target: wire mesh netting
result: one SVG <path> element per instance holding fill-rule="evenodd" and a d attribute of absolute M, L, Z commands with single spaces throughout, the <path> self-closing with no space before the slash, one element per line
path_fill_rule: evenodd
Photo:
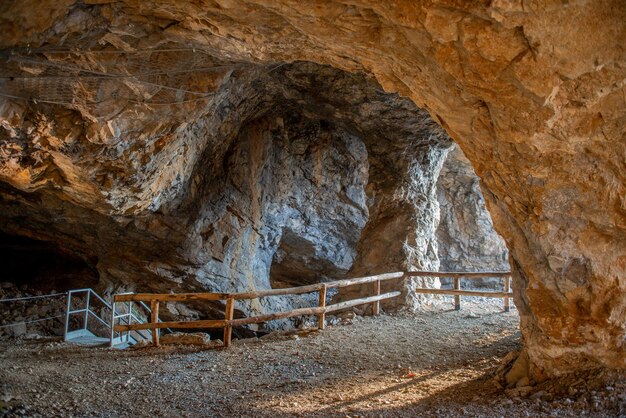
<path fill-rule="evenodd" d="M 174 105 L 185 102 L 205 100 L 212 97 L 223 81 L 234 70 L 244 64 L 236 62 L 219 62 L 209 52 L 190 48 L 166 48 L 129 52 L 114 50 L 86 51 L 62 51 L 58 50 L 13 52 L 4 57 L 4 63 L 0 68 L 0 96 L 77 107 L 89 107 L 112 99 L 154 105 Z"/>

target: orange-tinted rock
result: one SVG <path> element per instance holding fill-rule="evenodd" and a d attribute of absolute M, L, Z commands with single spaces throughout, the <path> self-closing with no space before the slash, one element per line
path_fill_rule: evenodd
<path fill-rule="evenodd" d="M 625 368 L 626 268 L 626 73 L 626 8 L 621 0 L 567 3 L 496 1 L 492 2 L 410 1 L 303 2 L 292 0 L 206 1 L 127 0 L 95 6 L 42 1 L 15 0 L 2 5 L 0 19 L 3 34 L 1 47 L 60 45 L 83 48 L 96 47 L 98 38 L 115 48 L 133 47 L 142 50 L 170 41 L 190 43 L 199 48 L 210 48 L 233 60 L 275 62 L 306 60 L 373 74 L 384 88 L 410 97 L 418 106 L 426 108 L 459 144 L 482 180 L 484 195 L 497 230 L 506 240 L 516 275 L 514 285 L 529 362 L 537 377 L 595 365 Z M 71 167 L 62 155 L 51 153 L 49 158 L 38 159 L 38 151 L 31 152 L 32 167 L 11 158 L 20 153 L 11 142 L 3 147 L 2 179 L 23 191 L 38 188 L 43 178 L 73 200 L 100 212 L 110 210 L 95 191 L 101 186 L 78 179 L 95 177 L 84 164 Z M 107 197 L 127 214 L 139 213 L 150 205 L 148 194 L 140 185 L 136 195 Z M 149 183 L 153 190 L 172 190 L 172 172 L 155 170 Z M 90 138 L 105 142 L 117 128 L 95 120 Z M 172 150 L 156 155 L 187 151 L 178 143 L 168 143 Z M 156 132 L 169 130 L 154 119 L 148 128 Z M 60 141 L 72 138 L 71 129 L 53 135 Z M 102 185 L 117 181 L 102 172 Z M 137 116 L 138 121 L 149 117 L 149 112 Z M 169 160 L 155 166 L 166 167 Z"/>

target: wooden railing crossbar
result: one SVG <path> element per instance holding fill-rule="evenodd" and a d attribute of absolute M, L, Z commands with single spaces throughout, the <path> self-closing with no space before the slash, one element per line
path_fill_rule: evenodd
<path fill-rule="evenodd" d="M 192 293 L 170 294 L 141 293 L 135 294 L 119 294 L 114 296 L 113 303 L 128 302 L 150 302 L 151 312 L 150 323 L 125 324 L 116 325 L 112 328 L 117 332 L 147 330 L 152 330 L 152 340 L 154 345 L 159 346 L 159 328 L 224 328 L 224 346 L 228 347 L 231 343 L 233 327 L 259 323 L 274 320 L 308 315 L 317 316 L 319 329 L 325 329 L 325 314 L 360 305 L 371 304 L 373 314 L 378 315 L 380 311 L 380 301 L 400 296 L 401 291 L 393 291 L 381 294 L 381 282 L 389 280 L 410 277 L 454 277 L 454 290 L 417 288 L 416 293 L 453 295 L 455 299 L 455 309 L 460 309 L 460 296 L 481 296 L 505 298 L 505 311 L 509 311 L 509 298 L 513 295 L 510 291 L 510 272 L 442 272 L 412 271 L 410 272 L 397 272 L 308 285 L 299 287 L 235 293 Z M 294 295 L 319 292 L 318 307 L 301 308 L 283 312 L 278 312 L 243 318 L 234 318 L 234 301 L 282 295 Z M 172 321 L 160 322 L 158 316 L 160 302 L 175 301 L 219 301 L 226 300 L 225 319 L 219 320 Z M 373 295 L 326 306 L 327 289 L 344 287 L 369 283 L 373 284 Z M 488 292 L 460 290 L 460 279 L 484 278 L 482 277 L 504 277 L 504 292 Z"/>
<path fill-rule="evenodd" d="M 511 276 L 511 272 L 502 271 L 484 272 L 443 272 L 439 271 L 435 272 L 427 271 L 409 271 L 405 273 L 405 276 L 433 277 L 437 277 L 441 278 L 458 276 L 458 277 L 466 279 L 492 277 L 507 277 Z"/>
<path fill-rule="evenodd" d="M 142 330 L 164 328 L 220 328 L 246 325 L 263 322 L 271 320 L 282 319 L 299 316 L 324 314 L 360 305 L 374 302 L 399 296 L 401 292 L 397 291 L 393 291 L 381 295 L 377 295 L 365 298 L 347 301 L 323 307 L 319 307 L 301 308 L 289 311 L 267 314 L 251 317 L 235 319 L 213 320 L 179 321 L 170 321 L 155 323 L 144 323 L 128 325 L 115 325 L 115 331 Z"/>
<path fill-rule="evenodd" d="M 511 272 L 505 272 L 501 271 L 495 272 L 434 272 L 414 271 L 412 272 L 406 272 L 405 275 L 411 277 L 426 277 L 453 278 L 454 290 L 445 289 L 416 288 L 415 293 L 426 294 L 449 295 L 454 296 L 454 302 L 455 310 L 460 310 L 460 296 L 478 296 L 485 297 L 504 298 L 504 311 L 509 313 L 510 307 L 510 299 L 513 295 L 510 288 Z M 487 291 L 461 290 L 460 283 L 460 279 L 474 279 L 487 278 L 490 277 L 502 278 L 504 281 L 504 292 Z"/>
<path fill-rule="evenodd" d="M 398 279 L 404 276 L 404 272 L 395 272 L 365 277 L 327 282 L 291 288 L 273 289 L 249 292 L 231 293 L 190 293 L 168 294 L 137 293 L 133 294 L 121 294 L 115 296 L 115 302 L 138 301 L 149 301 L 153 300 L 164 301 L 182 301 L 205 300 L 217 301 L 218 300 L 225 300 L 231 297 L 236 300 L 251 299 L 262 297 L 285 295 L 294 295 L 317 292 L 323 287 L 327 289 L 334 288 L 340 288 L 354 285 L 394 279 Z"/>
<path fill-rule="evenodd" d="M 379 314 L 379 301 L 399 296 L 401 292 L 397 291 L 380 294 L 380 282 L 404 277 L 404 272 L 395 272 L 371 276 L 315 284 L 292 288 L 274 289 L 250 292 L 230 293 L 197 293 L 163 294 L 146 293 L 130 294 L 120 294 L 114 296 L 114 303 L 137 301 L 150 302 L 152 310 L 158 315 L 152 315 L 150 323 L 119 325 L 115 325 L 114 330 L 119 332 L 124 331 L 152 330 L 153 340 L 154 345 L 159 346 L 158 328 L 224 328 L 224 346 L 228 347 L 231 342 L 233 327 L 258 323 L 299 316 L 316 315 L 318 319 L 318 329 L 325 329 L 325 314 L 364 304 L 371 304 L 373 313 Z M 302 308 L 284 312 L 278 312 L 251 317 L 234 319 L 234 301 L 240 300 L 282 295 L 294 295 L 315 292 L 319 292 L 319 302 L 318 307 Z M 174 321 L 158 322 L 159 303 L 170 301 L 202 301 L 226 300 L 225 319 L 219 320 Z M 326 305 L 326 291 L 330 288 L 339 288 L 367 283 L 374 283 L 374 295 L 331 305 Z"/>

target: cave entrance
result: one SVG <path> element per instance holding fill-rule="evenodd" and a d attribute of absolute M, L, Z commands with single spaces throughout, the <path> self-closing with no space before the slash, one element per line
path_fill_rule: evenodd
<path fill-rule="evenodd" d="M 444 163 L 437 182 L 437 199 L 440 209 L 440 220 L 436 233 L 438 243 L 439 271 L 454 272 L 509 271 L 508 250 L 505 242 L 495 230 L 480 188 L 480 181 L 475 173 L 471 164 L 460 149 L 456 145 L 449 153 Z M 487 288 L 501 291 L 503 286 L 501 278 L 480 278 L 482 279 L 461 280 L 461 288 Z M 441 280 L 442 288 L 453 288 L 453 279 L 446 278 Z"/>
<path fill-rule="evenodd" d="M 21 290 L 31 292 L 51 293 L 55 291 L 65 291 L 76 288 L 93 287 L 98 283 L 99 276 L 93 262 L 89 262 L 75 254 L 64 250 L 55 243 L 33 239 L 26 237 L 0 233 L 0 264 L 3 270 L 2 285 L 5 289 L 15 287 Z"/>
<path fill-rule="evenodd" d="M 351 91 L 344 92 L 343 84 L 328 80 L 342 80 L 343 72 L 310 63 L 295 63 L 273 73 L 275 77 L 302 96 L 307 112 L 287 101 L 245 127 L 230 155 L 233 171 L 245 167 L 260 167 L 256 172 L 232 175 L 238 190 L 248 191 L 260 205 L 263 222 L 280 231 L 270 245 L 263 247 L 270 253 L 261 260 L 267 269 L 269 286 L 276 288 L 294 287 L 331 280 L 402 270 L 485 271 L 509 271 L 508 253 L 505 243 L 495 231 L 480 190 L 480 184 L 471 164 L 459 149 L 425 112 L 406 99 L 382 92 L 365 80 L 351 79 L 346 85 L 357 84 L 368 97 L 369 102 L 378 112 L 374 123 L 367 108 L 353 106 L 339 118 L 324 119 L 319 113 L 322 108 L 344 96 L 352 101 Z M 501 286 L 500 279 L 462 280 L 463 287 L 477 286 L 491 288 Z M 391 308 L 407 305 L 418 308 L 419 300 L 409 295 L 396 302 L 384 304 Z M 416 286 L 438 287 L 438 279 L 420 279 Z M 300 83 L 293 88 L 294 79 L 307 81 L 310 85 Z M 442 287 L 451 287 L 453 283 L 444 279 Z M 334 93 L 333 98 L 323 95 L 327 90 Z"/>

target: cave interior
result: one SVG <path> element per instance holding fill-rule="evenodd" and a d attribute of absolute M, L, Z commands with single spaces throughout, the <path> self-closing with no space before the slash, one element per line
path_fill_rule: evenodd
<path fill-rule="evenodd" d="M 237 5 L 156 0 L 149 8 L 134 0 L 61 2 L 46 13 L 31 13 L 31 1 L 11 1 L 0 7 L 0 25 L 7 27 L 0 45 L 0 262 L 3 267 L 2 297 L 15 298 L 89 287 L 108 300 L 117 293 L 234 293 L 288 288 L 397 271 L 511 271 L 519 347 L 506 361 L 505 382 L 515 387 L 529 387 L 570 372 L 626 369 L 626 222 L 624 52 L 624 7 L 578 5 L 521 10 L 505 2 L 483 5 L 425 4 L 414 7 L 403 1 L 388 7 L 368 3 L 288 6 L 283 0 L 269 6 L 253 0 Z M 399 290 L 400 296 L 381 302 L 385 314 L 420 314 L 450 299 L 415 293 L 416 288 L 449 289 L 453 282 L 432 277 L 406 277 L 382 283 L 382 292 Z M 249 298 L 237 302 L 234 319 L 304 308 L 316 303 L 316 295 Z M 223 319 L 225 305 L 222 301 L 165 303 L 158 314 L 166 321 Z M 235 328 L 235 338 L 246 340 L 311 324 L 301 320 L 284 319 Z M 334 289 L 327 295 L 336 303 L 369 294 L 371 286 Z M 465 281 L 463 288 L 498 289 L 499 279 Z M 24 308 L 3 311 L 3 322 L 24 317 Z M 29 333 L 26 327 L 0 333 L 10 340 Z M 37 326 L 40 333 L 59 334 L 59 327 Z M 592 29 L 573 33 L 565 22 Z M 219 331 L 200 329 L 217 340 Z M 360 316 L 373 309 L 353 309 Z"/>

